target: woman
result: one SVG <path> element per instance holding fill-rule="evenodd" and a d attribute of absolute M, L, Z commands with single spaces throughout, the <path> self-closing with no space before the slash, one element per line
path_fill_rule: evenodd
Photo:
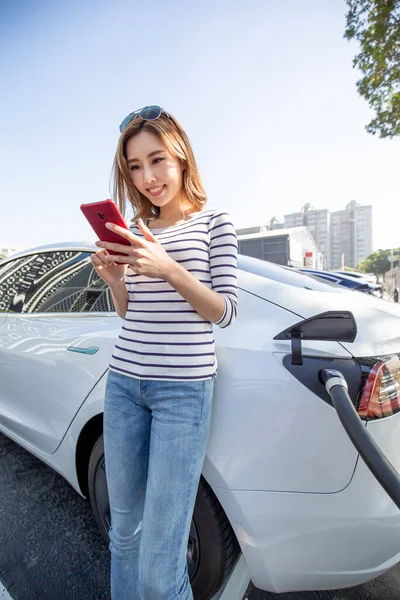
<path fill-rule="evenodd" d="M 110 546 L 111 554 L 111 590 L 113 600 L 189 600 L 193 598 L 186 565 L 186 553 L 192 515 L 208 439 L 214 379 L 217 369 L 214 351 L 213 323 L 224 328 L 234 322 L 237 310 L 237 290 L 236 277 L 237 243 L 235 231 L 227 212 L 205 209 L 206 198 L 189 140 L 177 121 L 159 107 L 151 106 L 131 113 L 123 122 L 114 164 L 115 195 L 123 213 L 126 200 L 131 204 L 135 215 L 129 231 L 110 224 L 106 225 L 130 241 L 131 246 L 97 242 L 99 249 L 92 257 L 93 264 L 101 278 L 109 285 L 117 312 L 124 320 L 112 357 L 107 381 L 104 414 L 105 460 L 111 512 Z M 110 256 L 108 249 L 121 254 Z"/>

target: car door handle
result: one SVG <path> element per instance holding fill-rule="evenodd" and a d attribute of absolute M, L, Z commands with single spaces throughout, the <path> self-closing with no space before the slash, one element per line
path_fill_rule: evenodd
<path fill-rule="evenodd" d="M 86 348 L 69 346 L 67 349 L 68 351 L 92 355 L 97 353 L 99 349 L 98 347 L 92 347 Z"/>

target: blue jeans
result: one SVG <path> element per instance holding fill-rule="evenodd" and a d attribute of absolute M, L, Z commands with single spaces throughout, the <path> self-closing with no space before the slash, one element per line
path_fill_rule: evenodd
<path fill-rule="evenodd" d="M 214 380 L 179 382 L 136 379 L 109 370 L 106 388 L 104 415 L 104 439 L 106 471 L 111 513 L 110 543 L 111 557 L 111 600 L 193 600 L 189 581 L 186 557 L 188 540 L 195 501 L 208 440 Z"/>

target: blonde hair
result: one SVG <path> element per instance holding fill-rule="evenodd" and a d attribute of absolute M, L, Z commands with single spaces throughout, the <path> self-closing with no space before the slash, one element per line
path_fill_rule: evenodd
<path fill-rule="evenodd" d="M 207 198 L 200 176 L 192 148 L 189 139 L 180 124 L 171 116 L 163 111 L 158 119 L 151 121 L 145 121 L 137 116 L 123 131 L 119 139 L 113 166 L 113 197 L 123 215 L 125 215 L 127 201 L 132 206 L 134 213 L 133 221 L 154 217 L 159 214 L 159 208 L 153 205 L 150 200 L 137 189 L 132 180 L 126 157 L 126 148 L 128 140 L 132 137 L 143 131 L 155 134 L 169 153 L 179 159 L 183 165 L 182 180 L 182 190 L 184 198 L 197 213 L 206 204 Z"/>

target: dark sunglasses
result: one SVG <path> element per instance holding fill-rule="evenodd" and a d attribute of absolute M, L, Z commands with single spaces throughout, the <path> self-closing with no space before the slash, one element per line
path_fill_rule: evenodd
<path fill-rule="evenodd" d="M 152 121 L 157 119 L 162 115 L 163 109 L 159 106 L 155 105 L 151 105 L 138 110 L 134 111 L 124 118 L 120 125 L 119 129 L 121 133 L 136 117 L 140 117 L 143 120 L 148 121 Z"/>

